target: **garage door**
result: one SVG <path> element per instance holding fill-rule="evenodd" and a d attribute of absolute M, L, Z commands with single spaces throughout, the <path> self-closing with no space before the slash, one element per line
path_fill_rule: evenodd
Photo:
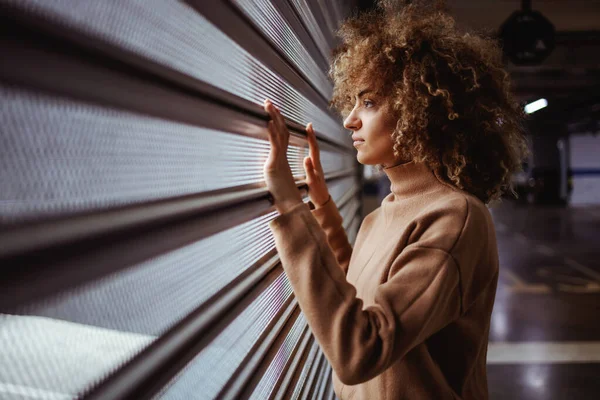
<path fill-rule="evenodd" d="M 351 2 L 311 0 L 233 0 L 229 1 L 121 0 L 0 0 L 2 65 L 0 71 L 0 399 L 143 398 L 190 399 L 235 398 L 269 399 L 276 398 L 332 399 L 331 370 L 300 311 L 278 258 L 268 224 L 277 214 L 263 185 L 262 170 L 269 149 L 263 100 L 270 97 L 281 108 L 292 134 L 288 155 L 298 185 L 307 200 L 302 162 L 308 151 L 303 126 L 312 121 L 318 136 L 329 189 L 339 208 L 352 243 L 360 222 L 359 174 L 349 136 L 343 129 L 340 118 L 327 108 L 332 88 L 326 76 L 327 57 L 335 43 L 332 30 L 350 10 Z"/>

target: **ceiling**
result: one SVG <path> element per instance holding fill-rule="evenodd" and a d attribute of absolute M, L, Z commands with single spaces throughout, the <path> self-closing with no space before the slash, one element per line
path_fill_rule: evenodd
<path fill-rule="evenodd" d="M 556 46 L 552 53 L 540 64 L 535 66 L 516 66 L 507 61 L 507 69 L 511 74 L 514 92 L 521 101 L 525 103 L 543 97 L 548 99 L 549 105 L 543 112 L 536 113 L 536 119 L 541 117 L 568 122 L 574 127 L 582 118 L 588 121 L 591 115 L 597 122 L 600 118 L 600 0 L 531 0 L 531 8 L 545 16 L 554 25 L 556 32 Z M 446 0 L 447 7 L 459 26 L 473 30 L 495 34 L 504 21 L 515 11 L 522 8 L 522 0 Z M 364 0 L 358 2 L 365 5 L 374 1 Z"/>
<path fill-rule="evenodd" d="M 531 0 L 532 9 L 540 12 L 552 21 L 557 31 L 581 31 L 600 30 L 600 1 L 596 0 Z M 449 9 L 457 21 L 475 29 L 488 28 L 495 30 L 504 22 L 512 12 L 521 8 L 521 0 L 446 0 Z"/>
<path fill-rule="evenodd" d="M 535 66 L 516 66 L 508 61 L 507 68 L 511 75 L 514 91 L 521 101 L 528 102 L 543 97 L 548 99 L 549 107 L 535 117 L 569 122 L 571 127 L 584 125 L 589 127 L 589 120 L 597 121 L 600 102 L 600 0 L 531 0 L 531 8 L 545 16 L 554 25 L 556 32 L 556 46 L 552 53 L 540 64 Z M 447 0 L 448 9 L 459 25 L 472 29 L 496 33 L 502 24 L 514 11 L 521 9 L 521 0 Z"/>

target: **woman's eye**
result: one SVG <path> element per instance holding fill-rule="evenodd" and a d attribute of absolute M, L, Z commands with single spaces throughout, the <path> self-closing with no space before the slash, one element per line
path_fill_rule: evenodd
<path fill-rule="evenodd" d="M 364 104 L 366 108 L 370 108 L 370 107 L 374 106 L 373 102 L 369 100 L 364 100 L 363 103 Z"/>

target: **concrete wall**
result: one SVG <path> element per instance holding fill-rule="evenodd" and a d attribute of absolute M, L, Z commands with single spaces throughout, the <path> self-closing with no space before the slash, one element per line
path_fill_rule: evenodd
<path fill-rule="evenodd" d="M 573 174 L 573 190 L 571 196 L 571 205 L 596 204 L 600 204 L 600 136 L 586 135 L 572 135 L 570 138 L 570 161 Z"/>

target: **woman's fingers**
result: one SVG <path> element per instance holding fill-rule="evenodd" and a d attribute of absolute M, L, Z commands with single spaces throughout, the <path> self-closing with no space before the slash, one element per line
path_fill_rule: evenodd
<path fill-rule="evenodd" d="M 278 165 L 280 161 L 281 153 L 279 142 L 277 138 L 278 137 L 278 133 L 273 121 L 268 121 L 268 137 L 270 144 L 270 150 L 267 158 L 265 161 L 264 168 L 265 172 L 271 172 L 276 170 Z"/>
<path fill-rule="evenodd" d="M 282 135 L 282 143 L 286 150 L 289 143 L 289 137 L 290 135 L 288 130 L 286 124 L 285 120 L 279 109 L 276 106 L 275 109 L 276 116 L 279 122 Z"/>
<path fill-rule="evenodd" d="M 314 168 L 321 170 L 320 155 L 318 144 L 315 133 L 313 128 L 312 123 L 308 123 L 306 128 L 308 141 L 309 145 L 309 152 L 310 156 L 314 163 Z"/>
<path fill-rule="evenodd" d="M 311 200 L 315 205 L 319 207 L 327 202 L 329 194 L 324 178 L 320 172 L 316 170 L 313 160 L 309 157 L 304 157 L 304 168 L 306 172 L 306 182 L 308 186 L 308 192 Z"/>
<path fill-rule="evenodd" d="M 314 167 L 312 161 L 310 157 L 305 157 L 304 160 L 304 168 L 306 173 L 307 179 L 307 180 L 311 181 L 315 178 L 315 174 Z"/>
<path fill-rule="evenodd" d="M 271 147 L 276 150 L 279 150 L 279 136 L 276 128 L 273 121 L 268 121 L 267 129 L 268 131 L 268 137 Z"/>
<path fill-rule="evenodd" d="M 274 119 L 278 125 L 282 130 L 287 130 L 285 121 L 279 109 L 275 105 L 271 103 L 274 111 Z"/>
<path fill-rule="evenodd" d="M 268 138 L 272 148 L 278 149 L 280 146 L 280 142 L 281 142 L 278 131 L 275 126 L 273 119 L 273 114 L 272 107 L 273 107 L 269 100 L 264 100 L 264 110 L 271 116 L 271 120 L 267 123 L 268 133 Z"/>
<path fill-rule="evenodd" d="M 287 148 L 288 143 L 289 139 L 289 133 L 286 126 L 285 121 L 279 110 L 275 106 L 270 100 L 266 99 L 264 105 L 265 103 L 265 110 L 270 116 L 272 120 L 277 131 L 277 138 L 279 145 L 283 148 Z"/>
<path fill-rule="evenodd" d="M 265 102 L 265 109 L 269 114 L 271 118 L 274 122 L 277 128 L 282 132 L 285 128 L 285 123 L 279 111 L 271 101 L 267 99 Z"/>
<path fill-rule="evenodd" d="M 267 100 L 265 100 L 263 104 L 263 107 L 266 112 L 271 116 L 271 120 L 269 121 L 268 122 L 268 127 L 270 128 L 272 120 L 271 103 Z M 272 135 L 270 131 L 269 132 L 269 140 L 275 139 L 270 136 Z"/>

